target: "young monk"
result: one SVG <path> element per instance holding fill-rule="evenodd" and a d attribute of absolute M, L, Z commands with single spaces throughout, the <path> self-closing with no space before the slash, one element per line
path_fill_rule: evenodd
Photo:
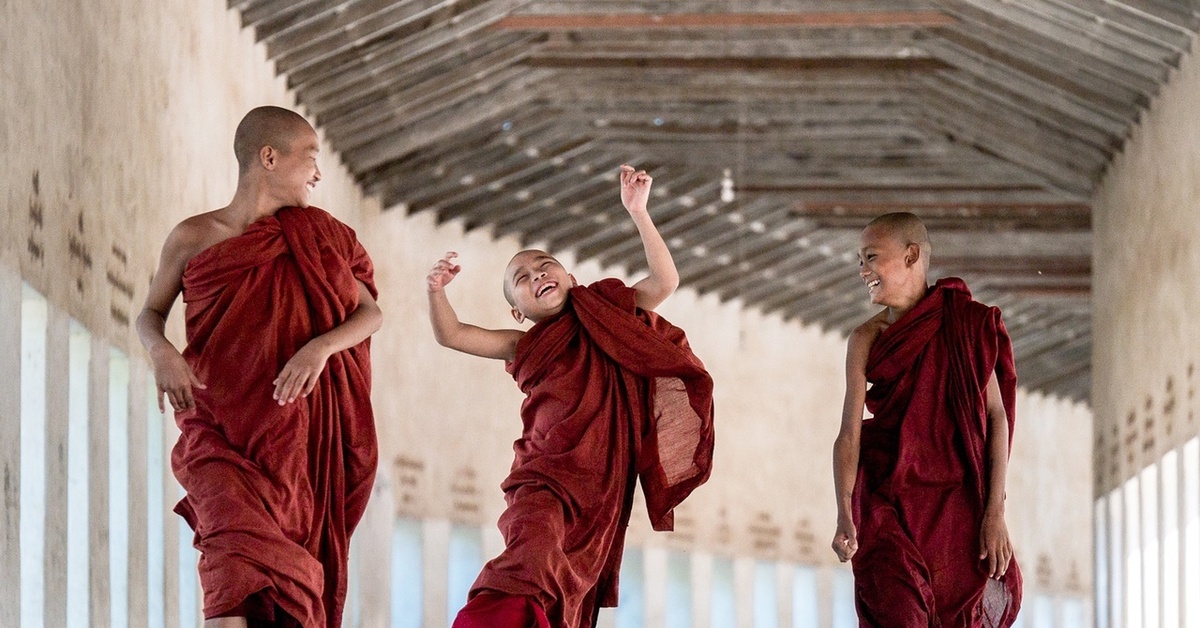
<path fill-rule="evenodd" d="M 233 145 L 239 166 L 238 186 L 230 205 L 183 220 L 169 235 L 136 328 L 153 364 L 161 411 L 165 393 L 182 433 L 172 453 L 172 468 L 187 494 L 175 509 L 194 529 L 207 628 L 258 626 L 340 627 L 347 582 L 347 552 L 350 535 L 363 514 L 375 472 L 377 454 L 370 393 L 369 336 L 381 327 L 370 259 L 350 228 L 309 203 L 311 191 L 322 176 L 317 165 L 318 141 L 314 130 L 299 114 L 277 107 L 259 107 L 249 112 L 237 127 Z M 164 324 L 179 293 L 183 294 L 187 343 L 182 355 L 164 336 Z"/>
<path fill-rule="evenodd" d="M 912 213 L 891 213 L 873 220 L 862 233 L 858 264 L 872 302 L 885 308 L 849 335 L 846 370 L 847 385 L 841 429 L 834 446 L 834 480 L 837 503 L 837 528 L 832 547 L 841 561 L 853 560 L 857 609 L 862 626 L 897 627 L 988 627 L 1012 625 L 1020 605 L 1021 580 L 1004 519 L 1005 481 L 1014 417 L 1016 382 L 1011 343 L 998 309 L 975 302 L 962 279 L 948 278 L 927 286 L 931 247 L 924 224 Z M 874 417 L 863 421 L 864 402 Z"/>
<path fill-rule="evenodd" d="M 533 321 L 529 331 L 484 329 L 460 322 L 446 297 L 445 287 L 460 271 L 452 252 L 437 263 L 428 276 L 430 314 L 436 339 L 442 345 L 474 355 L 503 360 L 526 397 L 521 410 L 524 427 L 509 476 L 502 484 L 508 506 L 498 522 L 507 547 L 484 567 L 454 623 L 454 628 L 589 628 L 595 625 L 600 607 L 617 605 L 617 579 L 636 478 L 640 477 L 652 525 L 657 530 L 673 529 L 672 509 L 709 477 L 713 447 L 711 378 L 689 348 L 684 333 L 651 311 L 676 289 L 678 278 L 669 250 L 648 216 L 647 202 L 652 180 L 645 172 L 621 166 L 621 197 L 642 238 L 650 274 L 630 287 L 610 278 L 582 288 L 554 257 L 536 249 L 517 253 L 504 272 L 504 292 L 516 322 Z"/>

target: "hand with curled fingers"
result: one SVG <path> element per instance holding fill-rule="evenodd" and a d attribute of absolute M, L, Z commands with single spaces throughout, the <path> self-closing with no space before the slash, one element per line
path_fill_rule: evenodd
<path fill-rule="evenodd" d="M 437 262 L 431 270 L 427 277 L 427 285 L 429 292 L 435 292 L 443 290 L 457 275 L 461 270 L 461 265 L 454 264 L 453 260 L 457 257 L 457 253 L 453 252 L 447 252 L 445 256 Z"/>
<path fill-rule="evenodd" d="M 844 563 L 850 560 L 858 550 L 857 533 L 856 528 L 852 520 L 848 517 L 839 516 L 837 528 L 832 544 L 832 548 L 838 557 L 840 562 Z"/>
<path fill-rule="evenodd" d="M 151 357 L 157 389 L 159 411 L 165 413 L 164 395 L 176 412 L 196 407 L 192 388 L 206 389 L 205 385 L 198 379 L 190 366 L 178 351 L 172 345 L 153 353 Z"/>
<path fill-rule="evenodd" d="M 985 514 L 980 532 L 980 550 L 979 559 L 982 563 L 982 568 L 989 578 L 1000 580 L 1009 567 L 1013 554 L 1013 549 L 1003 514 L 989 510 Z"/>
<path fill-rule="evenodd" d="M 317 339 L 308 342 L 290 358 L 273 383 L 275 387 L 273 398 L 281 405 L 294 402 L 297 397 L 306 397 L 316 385 L 330 355 Z"/>
<path fill-rule="evenodd" d="M 625 164 L 620 167 L 620 181 L 621 199 L 624 206 L 630 213 L 647 211 L 649 195 L 653 179 L 645 170 L 636 170 L 631 166 Z"/>

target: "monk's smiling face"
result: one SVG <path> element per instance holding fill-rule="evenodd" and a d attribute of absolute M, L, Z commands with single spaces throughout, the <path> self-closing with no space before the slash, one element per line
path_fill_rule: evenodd
<path fill-rule="evenodd" d="M 281 203 L 306 208 L 310 202 L 312 191 L 321 179 L 321 174 L 317 164 L 317 158 L 319 151 L 319 142 L 315 131 L 307 123 L 288 133 L 287 146 L 279 152 L 275 168 L 273 182 Z"/>
<path fill-rule="evenodd" d="M 561 311 L 569 300 L 569 289 L 576 285 L 575 280 L 554 257 L 540 250 L 527 250 L 519 253 L 512 259 L 505 270 L 504 285 L 505 295 L 512 307 L 512 314 L 515 320 L 522 322 L 527 319 L 536 323 Z"/>
<path fill-rule="evenodd" d="M 914 292 L 914 287 L 919 285 L 919 292 L 923 294 L 925 287 L 925 271 L 920 259 L 920 246 L 915 243 L 908 243 L 897 230 L 886 225 L 871 225 L 864 230 L 860 239 L 859 259 L 860 275 L 866 285 L 871 303 L 891 307 L 907 305 L 907 300 Z"/>

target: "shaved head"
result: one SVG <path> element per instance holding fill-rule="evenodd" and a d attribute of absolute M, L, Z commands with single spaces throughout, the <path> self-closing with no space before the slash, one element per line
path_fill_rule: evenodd
<path fill-rule="evenodd" d="M 506 268 L 503 280 L 503 292 L 506 299 L 510 306 L 515 306 L 515 299 L 512 292 L 514 265 L 519 264 L 530 258 L 547 258 L 557 262 L 554 258 L 547 253 L 543 251 L 535 249 L 528 249 L 519 252 L 512 257 Z"/>
<path fill-rule="evenodd" d="M 876 230 L 890 234 L 898 240 L 903 247 L 914 244 L 919 246 L 926 270 L 928 269 L 932 248 L 925 225 L 918 216 L 909 212 L 895 212 L 882 215 L 872 220 L 864 229 L 864 233 L 869 230 Z"/>
<path fill-rule="evenodd" d="M 295 139 L 303 132 L 312 131 L 312 127 L 302 116 L 285 108 L 273 106 L 262 106 L 253 109 L 244 116 L 236 130 L 234 140 L 234 152 L 239 165 L 239 173 L 246 173 L 258 157 L 259 151 L 265 146 L 270 146 L 286 154 Z"/>

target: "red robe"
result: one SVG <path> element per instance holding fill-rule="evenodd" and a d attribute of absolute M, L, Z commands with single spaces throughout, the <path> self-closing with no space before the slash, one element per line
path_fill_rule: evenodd
<path fill-rule="evenodd" d="M 862 626 L 941 628 L 1010 626 L 1014 620 L 1021 600 L 1021 575 L 1014 558 L 1002 581 L 988 580 L 979 557 L 979 538 L 987 491 L 987 443 L 986 385 L 995 372 L 1009 424 L 1009 447 L 1015 418 L 1016 379 L 1011 343 L 998 309 L 975 302 L 962 279 L 950 278 L 939 281 L 914 308 L 882 332 L 869 350 L 867 407 L 874 416 L 863 422 L 859 473 L 854 495 L 854 512 L 860 546 L 853 560 L 857 606 Z"/>
<path fill-rule="evenodd" d="M 522 437 L 514 443 L 515 459 L 509 476 L 502 484 L 508 506 L 498 522 L 507 548 L 485 566 L 472 589 L 470 602 L 454 626 L 499 628 L 496 618 L 474 613 L 484 593 L 499 593 L 535 599 L 553 627 L 591 628 L 601 607 L 617 604 L 617 580 L 635 484 L 640 477 L 651 522 L 656 531 L 673 529 L 673 508 L 709 477 L 713 448 L 712 380 L 687 343 L 684 333 L 656 314 L 636 308 L 634 291 L 613 278 L 571 290 L 570 302 L 563 312 L 534 326 L 518 343 L 516 358 L 508 367 L 526 397 L 521 412 L 524 425 Z"/>
<path fill-rule="evenodd" d="M 369 340 L 330 357 L 313 392 L 281 408 L 273 398 L 273 381 L 287 361 L 308 341 L 342 323 L 358 307 L 358 279 L 374 293 L 372 263 L 351 229 L 320 209 L 292 207 L 253 223 L 245 232 L 202 251 L 187 264 L 183 277 L 187 340 L 184 356 L 206 389 L 194 389 L 196 408 L 175 414 L 181 435 L 172 453 L 172 468 L 187 494 L 174 509 L 194 528 L 206 617 L 226 616 L 250 608 L 286 624 L 289 618 L 307 628 L 339 626 L 346 592 L 349 537 L 364 512 L 376 469 L 377 449 L 370 397 Z"/>

